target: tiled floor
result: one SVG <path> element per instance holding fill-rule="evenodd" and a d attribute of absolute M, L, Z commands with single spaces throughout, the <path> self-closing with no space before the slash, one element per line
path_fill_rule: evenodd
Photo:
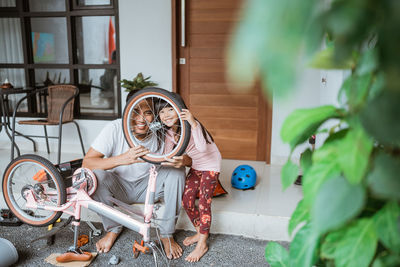
<path fill-rule="evenodd" d="M 282 192 L 280 177 L 281 166 L 275 166 L 267 165 L 263 162 L 230 160 L 223 160 L 220 178 L 222 185 L 229 193 L 224 196 L 213 199 L 213 221 L 211 232 L 240 235 L 255 238 L 269 240 L 282 240 L 286 241 L 290 239 L 287 233 L 287 225 L 291 214 L 294 210 L 298 202 L 302 197 L 301 187 L 293 185 L 284 192 Z M 231 175 L 234 169 L 241 164 L 247 164 L 253 167 L 257 173 L 257 184 L 255 189 L 243 191 L 232 188 L 230 184 Z M 0 149 L 0 172 L 2 176 L 4 171 L 10 160 L 10 154 L 8 149 Z M 178 228 L 193 230 L 192 226 L 188 220 L 186 215 L 182 212 L 177 225 Z M 63 153 L 61 162 L 83 157 L 81 154 L 73 154 Z M 44 151 L 36 153 L 55 162 L 56 160 L 56 153 L 48 154 Z M 85 212 L 83 216 L 91 220 L 98 221 L 99 219 L 96 215 L 91 212 Z M 5 208 L 5 204 L 2 197 L 0 203 L 1 208 Z M 32 153 L 29 150 L 24 153 Z"/>

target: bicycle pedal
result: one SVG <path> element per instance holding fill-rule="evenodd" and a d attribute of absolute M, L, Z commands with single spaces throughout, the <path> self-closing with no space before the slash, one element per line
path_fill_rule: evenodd
<path fill-rule="evenodd" d="M 88 236 L 83 234 L 84 235 L 81 235 L 78 237 L 77 244 L 78 247 L 81 247 L 85 245 L 89 242 L 89 238 Z"/>
<path fill-rule="evenodd" d="M 148 248 L 146 245 L 145 247 L 143 239 L 140 243 L 140 245 L 135 239 L 133 246 L 133 250 L 134 258 L 137 258 L 141 251 L 144 254 L 146 254 L 150 252 L 149 246 Z"/>

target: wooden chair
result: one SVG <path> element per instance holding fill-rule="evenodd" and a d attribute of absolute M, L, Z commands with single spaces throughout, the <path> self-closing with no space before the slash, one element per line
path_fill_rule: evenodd
<path fill-rule="evenodd" d="M 46 88 L 48 92 L 47 101 L 47 112 L 48 114 L 47 119 L 31 120 L 26 120 L 18 121 L 19 124 L 24 125 L 43 125 L 44 129 L 44 136 L 38 136 L 30 135 L 30 137 L 37 137 L 46 139 L 47 152 L 50 153 L 48 138 L 53 138 L 58 139 L 58 156 L 57 163 L 60 164 L 61 154 L 62 130 L 63 124 L 70 123 L 74 123 L 77 129 L 82 150 L 83 155 L 85 155 L 85 151 L 79 126 L 74 120 L 73 116 L 74 110 L 74 99 L 80 93 L 77 87 L 73 85 L 62 85 L 53 85 L 40 89 L 36 90 L 33 94 L 44 91 Z M 58 126 L 58 136 L 48 136 L 47 131 L 47 126 Z M 14 111 L 13 120 L 13 143 L 15 136 L 14 132 L 15 130 L 15 113 Z M 19 105 L 25 98 L 30 97 L 28 95 L 19 101 L 15 110 L 16 111 Z M 13 148 L 12 150 L 12 159 L 13 157 Z"/>

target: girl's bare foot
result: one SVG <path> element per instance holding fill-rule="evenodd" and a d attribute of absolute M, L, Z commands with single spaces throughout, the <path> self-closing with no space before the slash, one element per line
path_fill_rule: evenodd
<path fill-rule="evenodd" d="M 183 242 L 183 243 L 185 246 L 189 246 L 199 241 L 200 234 L 198 233 L 195 234 L 195 235 L 188 237 L 185 238 Z"/>
<path fill-rule="evenodd" d="M 208 234 L 197 234 L 199 235 L 199 239 L 197 244 L 195 248 L 185 259 L 186 261 L 191 262 L 196 262 L 200 260 L 200 259 L 208 250 L 207 242 Z"/>
<path fill-rule="evenodd" d="M 200 235 L 200 227 L 198 226 L 195 227 L 196 231 L 196 234 L 192 236 L 188 237 L 185 238 L 183 242 L 183 243 L 185 246 L 189 246 L 199 241 Z"/>
<path fill-rule="evenodd" d="M 185 259 L 186 261 L 191 262 L 195 262 L 199 261 L 202 256 L 208 251 L 208 247 L 207 244 L 199 242 L 198 242 L 195 248 Z"/>
<path fill-rule="evenodd" d="M 173 238 L 174 237 L 169 237 L 164 238 L 161 238 L 161 240 L 163 244 L 166 255 L 169 259 L 176 259 L 182 256 L 183 249 L 182 251 L 182 249 L 179 245 Z"/>
<path fill-rule="evenodd" d="M 99 253 L 105 253 L 109 252 L 114 243 L 117 238 L 119 234 L 120 233 L 108 232 L 107 232 L 105 236 L 99 240 L 96 244 L 96 248 Z"/>

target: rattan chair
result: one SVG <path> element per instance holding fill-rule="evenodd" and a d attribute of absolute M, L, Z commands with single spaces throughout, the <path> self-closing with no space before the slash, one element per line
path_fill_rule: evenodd
<path fill-rule="evenodd" d="M 42 125 L 44 128 L 44 136 L 27 135 L 33 137 L 45 138 L 46 140 L 47 152 L 50 153 L 48 138 L 53 138 L 58 139 L 58 154 L 57 163 L 60 164 L 61 154 L 62 132 L 62 124 L 71 123 L 75 124 L 78 133 L 83 155 L 85 155 L 85 151 L 79 126 L 74 120 L 73 114 L 74 112 L 74 99 L 79 93 L 79 89 L 73 85 L 62 85 L 53 85 L 40 89 L 36 90 L 33 94 L 43 91 L 47 89 L 48 93 L 47 100 L 47 112 L 48 114 L 47 119 L 31 120 L 22 120 L 17 122 L 21 125 Z M 47 131 L 47 126 L 58 126 L 58 136 L 48 136 Z M 18 103 L 13 116 L 13 143 L 15 139 L 15 114 L 19 105 L 23 100 L 31 95 L 30 94 L 21 99 Z M 13 148 L 12 150 L 12 159 L 13 157 Z"/>

